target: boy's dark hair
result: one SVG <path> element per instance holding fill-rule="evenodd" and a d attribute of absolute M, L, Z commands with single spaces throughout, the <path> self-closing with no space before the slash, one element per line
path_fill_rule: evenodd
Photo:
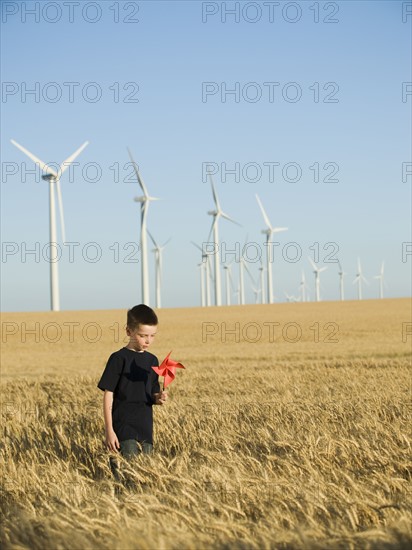
<path fill-rule="evenodd" d="M 157 316 L 153 310 L 149 307 L 143 304 L 140 304 L 128 310 L 127 315 L 127 327 L 132 330 L 137 329 L 140 324 L 147 325 L 158 325 L 158 320 Z"/>

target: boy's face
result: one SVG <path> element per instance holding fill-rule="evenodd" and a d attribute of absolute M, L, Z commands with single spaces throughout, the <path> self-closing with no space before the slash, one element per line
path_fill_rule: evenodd
<path fill-rule="evenodd" d="M 131 329 L 127 326 L 126 332 L 130 339 L 129 345 L 137 351 L 144 351 L 150 346 L 153 341 L 157 331 L 157 325 L 145 325 L 141 324 L 135 329 Z"/>

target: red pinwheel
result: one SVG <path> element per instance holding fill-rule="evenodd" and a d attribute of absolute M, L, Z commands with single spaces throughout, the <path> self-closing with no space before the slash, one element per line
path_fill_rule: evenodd
<path fill-rule="evenodd" d="M 160 366 L 152 366 L 152 369 L 159 375 L 164 377 L 164 389 L 175 379 L 176 368 L 186 368 L 182 364 L 173 360 L 169 358 L 171 353 L 170 351 L 169 353 L 163 361 Z"/>

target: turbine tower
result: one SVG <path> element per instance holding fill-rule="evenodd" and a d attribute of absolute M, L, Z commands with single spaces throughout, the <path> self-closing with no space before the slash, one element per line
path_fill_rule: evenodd
<path fill-rule="evenodd" d="M 314 263 L 310 257 L 309 256 L 309 260 L 314 270 L 315 278 L 315 289 L 316 301 L 319 302 L 320 300 L 320 280 L 319 275 L 321 272 L 326 270 L 327 268 L 326 266 L 320 268 Z"/>
<path fill-rule="evenodd" d="M 200 283 L 201 307 L 205 307 L 206 303 L 205 298 L 204 276 L 204 266 L 202 262 L 196 266 L 199 267 L 200 273 Z"/>
<path fill-rule="evenodd" d="M 161 308 L 161 293 L 162 271 L 162 252 L 166 245 L 170 242 L 170 238 L 160 247 L 156 242 L 154 238 L 148 230 L 149 237 L 152 241 L 155 248 L 152 250 L 155 255 L 155 286 L 156 308 Z"/>
<path fill-rule="evenodd" d="M 343 285 L 343 279 L 345 275 L 344 270 L 343 272 L 342 266 L 339 260 L 338 259 L 339 271 L 339 286 L 340 298 L 342 302 L 344 301 L 345 297 L 344 298 Z"/>
<path fill-rule="evenodd" d="M 157 200 L 157 198 L 149 196 L 147 189 L 139 173 L 138 167 L 133 158 L 129 147 L 127 150 L 135 172 L 140 187 L 143 192 L 143 196 L 135 197 L 133 201 L 141 203 L 141 274 L 142 296 L 142 302 L 146 305 L 150 305 L 149 280 L 148 269 L 147 246 L 147 231 L 146 227 L 147 223 L 147 213 L 150 201 Z"/>
<path fill-rule="evenodd" d="M 246 239 L 244 244 L 240 255 L 239 268 L 239 305 L 244 305 L 245 303 L 244 281 L 244 272 L 245 268 L 248 269 L 243 256 L 243 251 L 246 245 L 248 240 L 248 236 L 246 236 Z"/>
<path fill-rule="evenodd" d="M 261 303 L 264 304 L 266 303 L 265 287 L 264 274 L 264 269 L 262 261 L 261 260 L 261 264 L 259 268 L 260 274 L 260 287 L 261 299 Z"/>
<path fill-rule="evenodd" d="M 302 271 L 302 277 L 301 281 L 299 285 L 300 289 L 301 301 L 304 302 L 306 301 L 306 294 L 307 286 L 305 278 L 305 274 L 303 270 Z"/>
<path fill-rule="evenodd" d="M 358 257 L 358 271 L 354 280 L 353 279 L 353 284 L 357 283 L 358 285 L 358 299 L 361 300 L 362 298 L 362 281 L 366 283 L 366 284 L 370 284 L 368 282 L 365 278 L 362 273 L 360 260 Z"/>
<path fill-rule="evenodd" d="M 201 266 L 201 289 L 203 284 L 204 291 L 201 290 L 201 294 L 203 296 L 202 303 L 207 306 L 211 306 L 210 291 L 210 278 L 211 280 L 209 254 L 202 249 L 199 245 L 192 241 L 190 242 L 201 251 L 202 255 L 202 259 L 201 264 L 197 264 Z M 205 292 L 204 297 L 203 292 Z"/>
<path fill-rule="evenodd" d="M 60 184 L 60 179 L 63 173 L 88 144 L 88 140 L 61 164 L 60 168 L 57 171 L 49 165 L 43 162 L 37 157 L 15 141 L 11 139 L 11 143 L 19 149 L 38 165 L 41 170 L 48 173 L 42 175 L 42 179 L 49 182 L 49 244 L 50 248 L 57 245 L 56 217 L 55 212 L 55 194 L 57 194 L 61 225 L 62 241 L 65 242 L 65 234 L 64 225 L 63 208 Z M 60 300 L 58 270 L 58 258 L 54 256 L 49 259 L 50 263 L 50 289 L 51 311 L 60 311 Z"/>
<path fill-rule="evenodd" d="M 272 265 L 270 249 L 270 239 L 272 234 L 284 231 L 288 229 L 284 227 L 274 228 L 271 224 L 267 215 L 259 198 L 256 193 L 256 198 L 262 213 L 265 222 L 268 228 L 262 231 L 263 234 L 266 234 L 267 258 L 267 285 L 268 303 L 273 303 L 273 292 L 272 269 Z"/>
<path fill-rule="evenodd" d="M 226 282 L 226 305 L 231 305 L 231 293 L 233 288 L 233 284 L 231 272 L 231 263 L 223 265 L 225 271 L 226 277 L 225 276 Z M 239 295 L 238 298 L 240 298 Z M 240 293 L 240 288 L 239 291 Z"/>
<path fill-rule="evenodd" d="M 383 299 L 383 293 L 384 275 L 384 262 L 383 260 L 381 267 L 380 274 L 376 276 L 374 276 L 375 279 L 379 279 L 379 298 L 382 299 Z"/>
<path fill-rule="evenodd" d="M 213 216 L 213 220 L 211 229 L 211 233 L 213 231 L 214 238 L 215 252 L 214 254 L 215 264 L 214 280 L 215 286 L 215 305 L 220 307 L 221 303 L 221 282 L 220 273 L 219 250 L 218 223 L 220 217 L 224 218 L 236 224 L 236 225 L 240 225 L 234 220 L 222 211 L 215 189 L 212 178 L 211 174 L 209 174 L 212 189 L 213 197 L 216 209 L 212 211 L 208 211 L 208 214 Z"/>

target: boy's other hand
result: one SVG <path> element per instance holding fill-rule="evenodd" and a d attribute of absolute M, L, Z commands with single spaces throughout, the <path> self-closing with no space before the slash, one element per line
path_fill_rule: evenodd
<path fill-rule="evenodd" d="M 161 391 L 163 392 L 153 394 L 154 403 L 157 405 L 163 405 L 166 401 L 168 397 L 168 395 L 165 391 Z"/>
<path fill-rule="evenodd" d="M 106 444 L 109 450 L 118 452 L 117 451 L 120 449 L 120 445 L 117 436 L 113 430 L 106 432 Z"/>

